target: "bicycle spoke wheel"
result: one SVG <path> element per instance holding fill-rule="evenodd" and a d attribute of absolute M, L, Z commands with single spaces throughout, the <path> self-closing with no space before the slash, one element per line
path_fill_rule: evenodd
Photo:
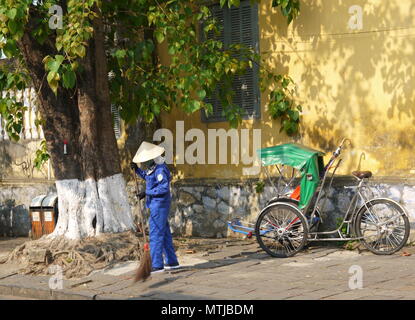
<path fill-rule="evenodd" d="M 366 206 L 361 209 L 356 218 L 356 231 L 358 237 L 364 237 L 360 240 L 367 249 L 376 254 L 384 254 L 382 255 L 392 254 L 400 250 L 406 243 L 409 236 L 410 228 L 409 221 L 402 208 L 392 201 L 385 199 L 380 199 L 368 202 Z"/>
<path fill-rule="evenodd" d="M 307 225 L 302 214 L 296 209 L 291 206 L 283 204 L 274 204 L 265 209 L 261 214 L 256 222 L 255 231 L 258 242 L 262 249 L 270 255 L 276 257 L 288 257 L 293 255 L 303 248 L 307 240 Z"/>

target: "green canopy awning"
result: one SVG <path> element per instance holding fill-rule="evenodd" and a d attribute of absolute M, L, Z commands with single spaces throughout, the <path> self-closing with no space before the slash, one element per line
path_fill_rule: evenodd
<path fill-rule="evenodd" d="M 323 170 L 324 166 L 322 157 L 324 153 L 304 146 L 299 144 L 289 143 L 261 149 L 257 151 L 263 165 L 265 166 L 277 164 L 290 166 L 300 170 L 302 177 L 300 187 L 300 201 L 299 206 L 301 209 L 305 207 L 311 199 L 318 185 L 320 178 L 320 172 Z"/>

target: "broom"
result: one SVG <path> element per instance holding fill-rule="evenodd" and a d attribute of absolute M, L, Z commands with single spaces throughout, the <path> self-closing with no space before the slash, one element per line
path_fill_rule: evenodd
<path fill-rule="evenodd" d="M 135 275 L 134 282 L 140 281 L 140 280 L 144 281 L 150 277 L 152 268 L 151 258 L 150 254 L 149 245 L 147 241 L 147 238 L 145 230 L 145 220 L 144 216 L 143 207 L 139 198 L 138 203 L 140 214 L 139 213 L 141 226 L 143 237 L 143 241 L 140 245 L 140 264 Z M 139 188 L 138 179 L 134 171 L 134 175 L 136 186 L 136 193 L 138 197 Z"/>

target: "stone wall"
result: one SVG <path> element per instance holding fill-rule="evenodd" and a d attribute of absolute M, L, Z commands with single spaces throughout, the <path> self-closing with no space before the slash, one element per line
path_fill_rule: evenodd
<path fill-rule="evenodd" d="M 170 222 L 172 230 L 177 234 L 192 236 L 215 237 L 222 237 L 234 235 L 227 227 L 227 221 L 239 216 L 243 222 L 254 223 L 262 208 L 266 206 L 267 201 L 277 195 L 274 189 L 270 184 L 265 184 L 263 192 L 257 194 L 256 189 L 257 180 L 250 180 L 243 183 L 234 181 L 201 181 L 182 182 L 173 184 L 173 198 Z M 327 199 L 322 210 L 323 223 L 320 230 L 333 230 L 343 217 L 355 192 L 356 179 L 349 177 L 340 177 L 335 179 L 331 188 L 326 194 Z M 369 187 L 364 193 L 368 199 L 372 197 L 388 197 L 402 204 L 409 214 L 412 228 L 414 226 L 415 216 L 415 183 L 411 181 L 405 181 L 393 179 L 382 179 L 370 182 Z"/>
<path fill-rule="evenodd" d="M 172 185 L 172 202 L 170 218 L 171 228 L 175 235 L 211 237 L 239 236 L 228 230 L 227 221 L 239 216 L 243 222 L 254 223 L 261 209 L 265 207 L 268 200 L 276 195 L 271 185 L 266 184 L 262 193 L 256 193 L 257 180 L 253 179 L 244 182 L 236 181 L 200 180 L 175 181 Z M 56 192 L 54 183 L 46 181 L 39 181 L 35 183 L 0 184 L 0 236 L 27 236 L 30 230 L 29 209 L 30 202 L 35 196 Z M 349 202 L 355 191 L 350 187 L 354 185 L 353 179 L 345 177 L 335 179 L 332 187 L 328 193 L 325 209 L 322 215 L 323 222 L 322 228 L 326 230 L 335 227 L 338 219 L 347 208 Z M 384 179 L 371 182 L 370 189 L 373 196 L 382 197 L 389 197 L 401 203 L 408 210 L 412 224 L 415 220 L 415 182 L 409 181 Z M 127 189 L 134 214 L 138 214 L 137 200 L 134 196 L 135 185 L 129 182 Z"/>

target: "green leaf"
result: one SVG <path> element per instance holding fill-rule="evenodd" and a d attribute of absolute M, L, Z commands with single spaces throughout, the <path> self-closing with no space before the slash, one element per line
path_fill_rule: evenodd
<path fill-rule="evenodd" d="M 205 111 L 207 114 L 208 115 L 213 113 L 213 108 L 212 104 L 208 103 L 206 103 L 204 104 L 205 110 Z"/>
<path fill-rule="evenodd" d="M 54 80 L 55 76 L 57 73 L 56 71 L 50 71 L 47 76 L 47 79 L 48 83 L 49 83 Z"/>
<path fill-rule="evenodd" d="M 264 191 L 265 183 L 262 181 L 258 181 L 255 187 L 256 192 L 258 193 L 262 193 Z"/>
<path fill-rule="evenodd" d="M 200 101 L 195 100 L 191 100 L 193 101 L 190 101 L 189 106 L 189 111 L 192 113 L 200 109 L 201 104 Z"/>
<path fill-rule="evenodd" d="M 191 8 L 187 6 L 186 5 L 185 10 L 186 15 L 191 16 L 192 14 L 193 13 Z"/>
<path fill-rule="evenodd" d="M 156 30 L 158 31 L 155 31 L 155 36 L 158 42 L 158 43 L 162 43 L 164 41 L 165 37 L 163 33 L 163 32 L 160 31 L 160 30 Z"/>
<path fill-rule="evenodd" d="M 279 110 L 282 111 L 286 111 L 286 106 L 285 101 L 282 101 L 277 104 Z"/>
<path fill-rule="evenodd" d="M 49 86 L 50 86 L 55 95 L 57 95 L 58 85 L 59 87 L 58 83 L 59 82 L 54 80 L 50 82 L 49 81 Z"/>
<path fill-rule="evenodd" d="M 126 50 L 117 50 L 115 53 L 115 57 L 117 57 L 119 59 L 123 59 L 126 55 Z"/>
<path fill-rule="evenodd" d="M 8 10 L 6 14 L 6 15 L 9 19 L 14 20 L 16 16 L 17 12 L 17 9 L 15 8 L 11 8 L 13 9 Z"/>
<path fill-rule="evenodd" d="M 59 71 L 60 63 L 59 63 L 55 60 L 51 60 L 48 64 L 47 66 L 49 71 L 57 73 Z"/>
<path fill-rule="evenodd" d="M 47 80 L 49 85 L 53 92 L 57 95 L 57 91 L 59 84 L 59 75 L 57 72 L 51 71 L 48 73 Z"/>
<path fill-rule="evenodd" d="M 59 66 L 64 60 L 64 56 L 60 55 L 55 55 L 55 61 L 59 63 Z"/>
<path fill-rule="evenodd" d="M 7 24 L 11 34 L 14 34 L 18 32 L 20 25 L 17 21 L 13 20 L 9 20 Z"/>
<path fill-rule="evenodd" d="M 198 91 L 198 95 L 201 100 L 203 100 L 206 96 L 206 91 L 203 89 L 202 89 Z"/>
<path fill-rule="evenodd" d="M 46 141 L 44 140 L 42 140 L 38 149 L 35 154 L 34 165 L 39 171 L 41 167 L 47 160 L 49 160 L 50 156 L 48 153 L 47 148 Z"/>
<path fill-rule="evenodd" d="M 298 121 L 299 117 L 299 112 L 294 110 L 295 111 L 291 111 L 291 119 L 294 121 Z"/>
<path fill-rule="evenodd" d="M 240 0 L 233 0 L 232 3 L 234 6 L 239 7 L 240 5 Z"/>
<path fill-rule="evenodd" d="M 176 50 L 174 46 L 169 46 L 168 52 L 170 55 L 174 55 L 176 52 Z"/>
<path fill-rule="evenodd" d="M 12 88 L 16 78 L 16 75 L 11 73 L 9 73 L 7 77 L 7 83 L 6 87 L 9 89 L 11 89 Z"/>
<path fill-rule="evenodd" d="M 75 86 L 76 78 L 76 73 L 69 69 L 63 75 L 63 87 L 68 88 L 66 89 L 72 88 Z"/>
<path fill-rule="evenodd" d="M 18 133 L 20 133 L 22 128 L 22 124 L 18 123 L 14 123 L 13 126 L 14 131 Z"/>
<path fill-rule="evenodd" d="M 86 51 L 84 46 L 80 45 L 80 46 L 75 47 L 75 49 L 74 49 L 77 55 L 82 58 L 85 56 Z"/>
<path fill-rule="evenodd" d="M 291 81 L 287 78 L 284 78 L 282 82 L 282 86 L 285 90 L 287 88 L 290 82 Z"/>
<path fill-rule="evenodd" d="M 13 141 L 18 142 L 20 140 L 20 136 L 17 134 L 13 132 L 8 132 L 8 134 Z"/>
<path fill-rule="evenodd" d="M 3 52 L 6 56 L 8 58 L 12 58 L 18 54 L 18 50 L 16 44 L 16 43 L 14 40 L 8 39 L 6 43 L 3 48 Z"/>

